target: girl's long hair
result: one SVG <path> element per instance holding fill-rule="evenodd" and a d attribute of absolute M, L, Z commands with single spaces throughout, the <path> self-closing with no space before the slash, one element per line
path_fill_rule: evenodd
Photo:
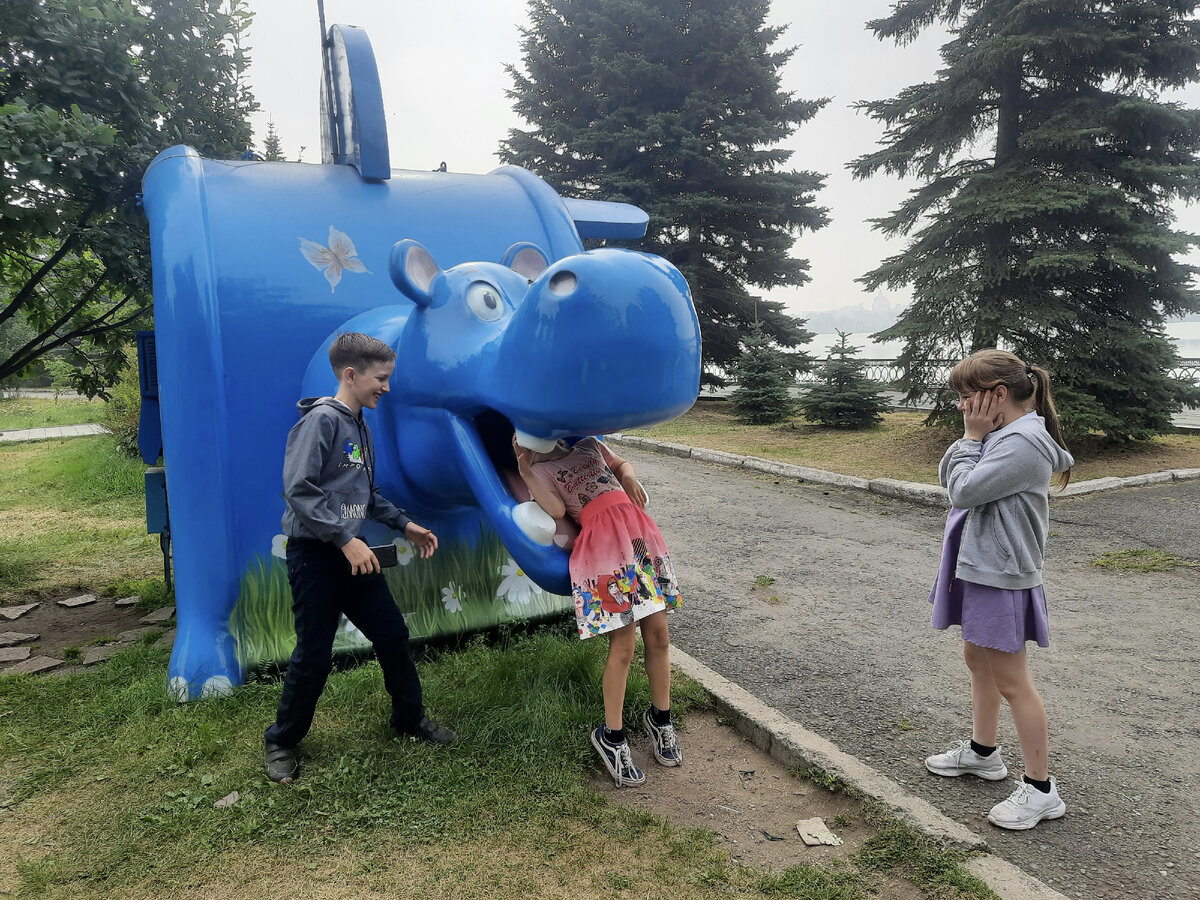
<path fill-rule="evenodd" d="M 1051 393 L 1049 372 L 1037 366 L 1030 366 L 1010 352 L 997 349 L 984 349 L 976 352 L 956 365 L 949 377 L 949 388 L 959 394 L 993 389 L 1004 384 L 1015 402 L 1023 407 L 1032 396 L 1035 410 L 1045 421 L 1046 429 L 1054 441 L 1063 449 L 1069 451 L 1063 438 L 1059 419 Z M 1065 488 L 1070 481 L 1071 469 L 1059 474 L 1059 489 Z"/>

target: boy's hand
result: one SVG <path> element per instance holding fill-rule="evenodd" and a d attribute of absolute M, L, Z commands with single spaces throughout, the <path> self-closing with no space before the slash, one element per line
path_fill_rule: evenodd
<path fill-rule="evenodd" d="M 422 558 L 430 558 L 438 548 L 438 539 L 433 532 L 413 522 L 409 522 L 405 528 L 405 535 L 417 548 L 418 556 Z"/>
<path fill-rule="evenodd" d="M 985 436 L 1003 424 L 1003 414 L 1000 408 L 1000 403 L 991 391 L 980 391 L 972 396 L 964 398 L 959 405 L 963 412 L 964 438 L 981 442 Z"/>
<path fill-rule="evenodd" d="M 353 575 L 381 572 L 381 568 L 376 557 L 365 542 L 358 538 L 353 538 L 340 548 L 350 564 Z"/>

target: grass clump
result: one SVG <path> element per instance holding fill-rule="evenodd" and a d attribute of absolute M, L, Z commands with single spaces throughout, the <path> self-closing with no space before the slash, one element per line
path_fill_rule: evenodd
<path fill-rule="evenodd" d="M 1105 553 L 1093 561 L 1096 566 L 1116 570 L 1146 573 L 1170 571 L 1178 567 L 1197 567 L 1196 563 L 1184 559 L 1176 555 L 1152 549 L 1127 549 Z"/>

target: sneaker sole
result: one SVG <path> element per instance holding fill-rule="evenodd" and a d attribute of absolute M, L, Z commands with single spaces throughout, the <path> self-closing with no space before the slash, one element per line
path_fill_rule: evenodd
<path fill-rule="evenodd" d="M 972 769 L 942 769 L 936 768 L 926 761 L 925 766 L 930 773 L 945 777 L 959 777 L 965 775 L 971 775 L 984 780 L 993 781 L 1004 780 L 1008 774 L 1007 767 L 992 771 L 984 772 Z"/>
<path fill-rule="evenodd" d="M 1004 823 L 995 819 L 989 812 L 988 821 L 992 824 L 1006 830 L 1028 830 L 1034 828 L 1040 821 L 1058 819 L 1066 814 L 1066 804 L 1061 799 L 1058 806 L 1046 811 L 1031 821 L 1018 823 Z"/>
<path fill-rule="evenodd" d="M 633 780 L 622 778 L 613 768 L 609 762 L 607 755 L 602 748 L 594 730 L 590 735 L 591 742 L 598 753 L 606 769 L 614 781 L 616 787 L 642 785 L 645 781 L 645 777 L 644 773 L 640 780 Z"/>

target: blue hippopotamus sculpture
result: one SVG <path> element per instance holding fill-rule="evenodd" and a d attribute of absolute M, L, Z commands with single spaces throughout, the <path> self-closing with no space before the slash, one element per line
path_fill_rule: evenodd
<path fill-rule="evenodd" d="M 700 334 L 688 290 L 679 272 L 661 258 L 612 248 L 584 251 L 583 238 L 631 239 L 645 232 L 646 214 L 626 204 L 564 199 L 533 173 L 509 165 L 484 175 L 390 169 L 378 91 L 352 93 L 374 74 L 374 59 L 361 31 L 333 25 L 330 45 L 332 154 L 324 164 L 205 159 L 188 147 L 169 148 L 154 160 L 142 181 L 154 270 L 156 366 L 179 624 L 168 672 L 170 689 L 181 700 L 228 692 L 257 663 L 287 660 L 294 641 L 280 530 L 282 453 L 299 398 L 336 392 L 325 349 L 336 332 L 358 330 L 387 341 L 399 355 L 390 393 L 368 417 L 376 443 L 377 480 L 384 494 L 438 534 L 442 545 L 433 559 L 412 561 L 402 536 L 375 532 L 369 539 L 397 543 L 401 565 L 387 573 L 415 637 L 570 610 L 565 554 L 513 479 L 512 436 L 533 440 L 607 433 L 670 419 L 690 407 L 699 390 Z M 352 647 L 361 639 L 346 631 L 335 646 Z"/>

